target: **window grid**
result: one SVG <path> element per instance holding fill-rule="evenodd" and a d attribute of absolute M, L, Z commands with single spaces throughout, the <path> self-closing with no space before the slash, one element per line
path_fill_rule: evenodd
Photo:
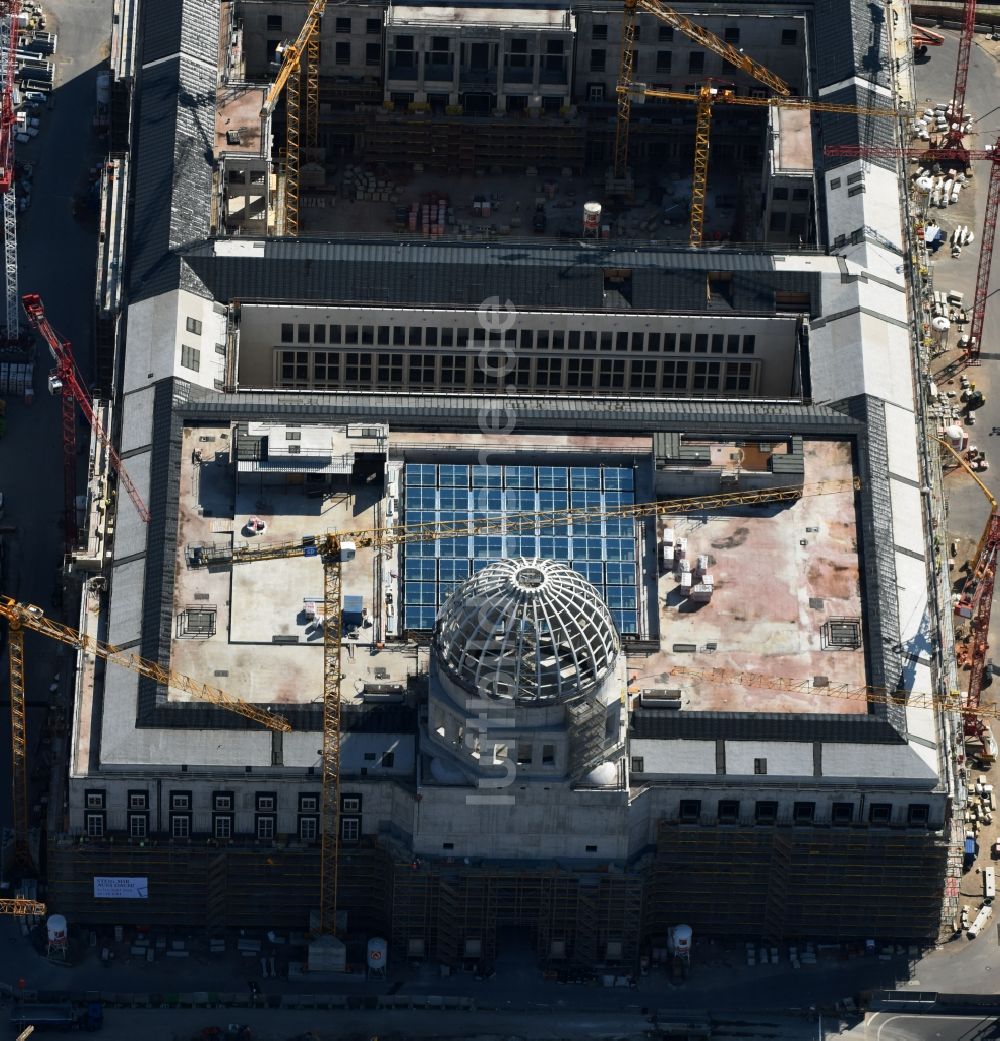
<path fill-rule="evenodd" d="M 638 603 L 635 521 L 625 518 L 601 516 L 606 509 L 635 502 L 633 470 L 609 467 L 509 466 L 409 463 L 404 472 L 405 524 L 460 522 L 470 517 L 587 507 L 595 510 L 595 517 L 572 524 L 549 525 L 537 531 L 517 530 L 508 534 L 468 535 L 407 546 L 403 562 L 403 625 L 409 629 L 432 629 L 439 607 L 456 586 L 493 561 L 510 557 L 540 557 L 565 561 L 597 587 L 605 599 L 620 633 L 631 634 L 638 632 Z"/>

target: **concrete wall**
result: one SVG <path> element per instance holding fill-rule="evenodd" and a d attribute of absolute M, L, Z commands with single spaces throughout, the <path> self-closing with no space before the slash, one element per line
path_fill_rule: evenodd
<path fill-rule="evenodd" d="M 511 372 L 510 382 L 527 389 L 570 389 L 576 392 L 625 390 L 630 393 L 782 398 L 796 396 L 796 316 L 662 315 L 648 314 L 515 312 L 503 323 L 507 346 L 487 346 L 483 323 L 476 311 L 423 309 L 323 308 L 244 304 L 240 316 L 238 386 L 245 390 L 282 386 L 292 389 L 475 389 L 486 384 L 485 376 Z M 574 368 L 584 362 L 592 366 L 591 383 Z M 336 354 L 336 376 L 330 377 L 327 354 Z"/>
<path fill-rule="evenodd" d="M 515 784 L 493 792 L 464 788 L 422 786 L 417 830 L 414 836 L 414 852 L 422 856 L 480 857 L 523 860 L 584 859 L 607 862 L 624 860 L 628 853 L 628 814 L 627 795 L 624 791 L 572 790 L 564 785 Z"/>
<path fill-rule="evenodd" d="M 369 5 L 353 4 L 326 10 L 321 37 L 321 75 L 354 79 L 379 78 L 388 97 L 397 92 L 413 92 L 415 101 L 425 101 L 427 93 L 449 93 L 453 104 L 468 86 L 427 84 L 421 75 L 416 81 L 392 79 L 388 76 L 392 36 L 403 28 L 381 29 L 387 4 L 375 3 Z M 532 96 L 570 97 L 573 102 L 614 104 L 621 42 L 621 7 L 602 3 L 571 4 L 577 31 L 566 35 L 568 73 L 565 91 L 557 83 L 536 82 Z M 684 5 L 682 9 L 693 21 L 724 37 L 727 30 L 739 32 L 734 44 L 785 80 L 797 95 L 808 90 L 805 60 L 807 27 L 805 15 L 779 7 L 755 9 L 751 15 L 719 14 L 704 6 Z M 742 95 L 761 88 L 756 82 L 676 31 L 670 40 L 660 38 L 661 22 L 652 15 L 639 13 L 636 79 L 678 90 L 700 85 L 710 76 L 734 82 Z M 247 76 L 251 79 L 267 78 L 274 43 L 295 37 L 304 20 L 309 4 L 295 0 L 240 0 L 238 17 L 242 19 Z M 467 25 L 458 30 L 412 28 L 412 35 L 486 39 L 483 25 Z M 504 83 L 493 84 L 503 101 L 504 93 L 527 93 L 518 85 Z M 369 45 L 380 44 L 381 61 L 375 66 Z M 691 65 L 691 53 L 705 54 L 702 66 Z M 670 53 L 670 72 L 665 70 L 661 52 Z M 519 34 L 531 38 L 532 32 L 526 28 Z M 546 32 L 545 38 L 563 35 Z"/>
<path fill-rule="evenodd" d="M 225 309 L 217 310 L 213 301 L 179 290 L 143 300 L 129 307 L 125 349 L 124 393 L 128 393 L 169 377 L 177 377 L 208 389 L 220 389 L 225 369 L 226 322 Z"/>
<path fill-rule="evenodd" d="M 694 22 L 724 38 L 730 29 L 730 42 L 786 81 L 797 96 L 807 91 L 805 55 L 806 21 L 804 15 L 777 9 L 755 9 L 752 15 L 718 14 L 703 6 L 681 5 L 679 9 Z M 707 52 L 679 31 L 672 31 L 653 15 L 639 13 L 637 20 L 639 35 L 636 52 L 635 81 L 679 91 L 699 88 L 710 76 L 734 84 L 741 96 L 765 88 L 713 53 Z M 579 102 L 596 101 L 595 90 L 607 101 L 615 101 L 621 45 L 621 6 L 599 4 L 574 6 L 577 19 L 574 98 Z M 732 39 L 732 30 L 738 32 L 738 39 Z M 666 38 L 661 38 L 661 24 Z"/>

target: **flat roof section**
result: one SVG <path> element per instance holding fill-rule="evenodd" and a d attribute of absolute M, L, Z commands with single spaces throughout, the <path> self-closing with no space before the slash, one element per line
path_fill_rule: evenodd
<path fill-rule="evenodd" d="M 531 28 L 568 29 L 572 27 L 572 14 L 566 9 L 470 7 L 444 7 L 417 5 L 389 5 L 386 25 L 394 27 L 429 25 L 440 26 L 466 26 L 487 25 L 506 26 L 524 29 Z"/>
<path fill-rule="evenodd" d="M 242 84 L 223 88 L 218 95 L 216 108 L 214 154 L 219 156 L 225 153 L 234 153 L 260 156 L 261 150 L 260 113 L 266 93 L 263 88 Z"/>
<path fill-rule="evenodd" d="M 218 687 L 248 702 L 269 705 L 307 705 L 322 697 L 322 629 L 315 620 L 323 616 L 324 568 L 315 556 L 256 561 L 219 569 L 187 567 L 185 551 L 192 544 L 224 545 L 294 541 L 305 535 L 378 527 L 384 502 L 382 480 L 366 485 L 339 480 L 332 495 L 313 497 L 306 483 L 261 485 L 255 475 L 234 476 L 230 465 L 231 435 L 219 427 L 187 426 L 181 458 L 179 530 L 173 601 L 174 630 L 171 645 L 171 666 L 175 671 Z M 374 625 L 354 625 L 345 617 L 342 694 L 347 702 L 360 695 L 365 683 L 400 684 L 416 669 L 413 654 L 406 650 L 372 649 Z M 342 595 L 346 604 L 355 596 L 371 621 L 380 617 L 375 595 L 389 579 L 374 548 L 358 545 L 355 558 L 342 566 Z M 251 538 L 244 529 L 251 516 L 262 518 L 266 530 Z M 185 693 L 170 689 L 170 698 L 188 700 Z"/>
<path fill-rule="evenodd" d="M 775 111 L 775 123 L 778 131 L 776 155 L 776 170 L 782 172 L 812 172 L 815 168 L 812 143 L 811 110 L 805 109 L 783 108 L 779 106 Z"/>
<path fill-rule="evenodd" d="M 802 681 L 811 686 L 818 680 L 858 687 L 866 684 L 858 542 L 853 491 L 808 495 L 790 505 L 699 513 L 657 520 L 658 540 L 662 546 L 665 530 L 672 529 L 674 543 L 687 539 L 686 557 L 694 573 L 699 557 L 706 557 L 714 588 L 709 603 L 694 603 L 674 571 L 665 569 L 661 547 L 658 584 L 661 647 L 657 653 L 630 661 L 630 672 L 638 689 L 681 689 L 683 712 L 759 712 L 845 714 L 868 712 L 865 700 L 847 700 L 815 692 L 788 692 L 670 673 L 672 669 L 727 670 Z M 807 442 L 805 449 L 805 483 L 853 480 L 850 445 L 838 442 Z"/>

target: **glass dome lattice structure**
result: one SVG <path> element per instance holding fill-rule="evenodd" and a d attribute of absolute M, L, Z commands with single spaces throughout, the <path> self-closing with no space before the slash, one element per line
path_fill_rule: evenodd
<path fill-rule="evenodd" d="M 439 665 L 463 690 L 486 697 L 511 699 L 522 704 L 556 703 L 595 691 L 611 671 L 620 651 L 620 639 L 607 606 L 596 588 L 564 562 L 535 559 L 511 559 L 494 562 L 456 589 L 443 605 L 435 628 L 434 647 Z"/>

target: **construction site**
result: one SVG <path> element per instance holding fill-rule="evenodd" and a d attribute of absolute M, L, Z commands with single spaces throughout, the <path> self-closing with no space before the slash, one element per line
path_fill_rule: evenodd
<path fill-rule="evenodd" d="M 24 319 L 52 354 L 63 411 L 66 567 L 80 604 L 58 620 L 26 600 L 0 598 L 9 631 L 14 729 L 14 847 L 25 874 L 44 862 L 43 907 L 78 928 L 207 933 L 213 943 L 287 933 L 295 971 L 335 978 L 417 961 L 487 975 L 496 959 L 519 950 L 549 979 L 585 970 L 619 978 L 660 965 L 686 976 L 692 938 L 789 946 L 931 943 L 956 928 L 973 761 L 995 759 L 986 655 L 997 542 L 996 504 L 958 596 L 947 570 L 939 437 L 976 474 L 961 409 L 923 381 L 937 299 L 910 277 L 927 267 L 925 227 L 903 186 L 917 124 L 908 8 L 893 5 L 889 22 L 866 3 L 667 8 L 657 0 L 533 10 L 157 0 L 122 0 L 115 14 L 96 306 L 95 399 L 36 294 L 23 297 Z M 72 700 L 43 821 L 32 821 L 25 778 L 24 678 L 55 642 L 72 651 Z M 975 297 L 959 350 L 969 365 L 978 357 L 985 297 Z M 959 101 L 932 142 L 944 160 L 963 147 Z M 77 480 L 77 407 L 90 427 L 86 479 Z"/>

